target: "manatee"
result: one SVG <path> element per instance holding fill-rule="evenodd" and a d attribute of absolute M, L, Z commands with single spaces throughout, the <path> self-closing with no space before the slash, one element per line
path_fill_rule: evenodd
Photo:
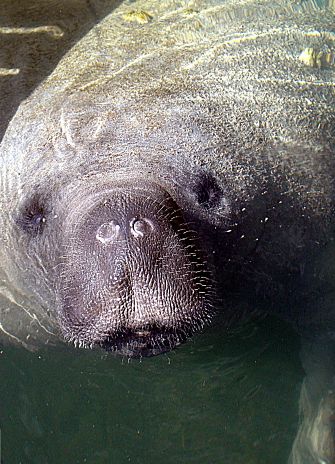
<path fill-rule="evenodd" d="M 2 343 L 12 342 L 31 349 L 47 343 L 55 344 L 67 341 L 86 348 L 98 347 L 129 357 L 149 356 L 172 350 L 211 322 L 219 311 L 229 325 L 261 310 L 272 311 L 290 322 L 301 335 L 306 376 L 301 395 L 302 420 L 289 460 L 294 463 L 332 463 L 335 458 L 333 427 L 335 327 L 334 292 L 334 87 L 334 13 L 332 5 L 320 7 L 313 2 L 250 2 L 208 0 L 194 3 L 150 0 L 121 5 L 97 25 L 66 54 L 49 77 L 20 105 L 1 142 L 1 218 L 0 237 L 1 287 L 0 326 Z"/>

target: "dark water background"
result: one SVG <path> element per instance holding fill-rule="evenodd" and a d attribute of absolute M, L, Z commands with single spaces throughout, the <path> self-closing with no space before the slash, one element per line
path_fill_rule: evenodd
<path fill-rule="evenodd" d="M 139 361 L 104 355 L 101 351 L 77 350 L 69 348 L 44 349 L 37 353 L 30 353 L 21 349 L 4 348 L 0 357 L 1 374 L 0 397 L 3 464 L 114 463 L 143 463 L 154 464 L 177 463 L 281 464 L 286 462 L 297 427 L 299 392 L 303 375 L 299 359 L 299 340 L 286 324 L 270 318 L 247 324 L 228 333 L 219 323 L 170 354 Z"/>

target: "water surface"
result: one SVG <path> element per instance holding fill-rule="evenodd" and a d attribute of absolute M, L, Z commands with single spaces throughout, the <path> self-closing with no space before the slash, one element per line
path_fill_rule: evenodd
<path fill-rule="evenodd" d="M 281 464 L 286 462 L 297 427 L 299 392 L 303 375 L 299 359 L 299 340 L 288 326 L 272 318 L 247 324 L 230 332 L 217 325 L 170 354 L 139 361 L 104 355 L 101 351 L 74 350 L 70 348 L 44 349 L 37 353 L 30 353 L 21 349 L 5 348 L 1 354 L 1 419 L 3 463 L 42 464 L 65 463 L 154 463 L 188 463 Z"/>

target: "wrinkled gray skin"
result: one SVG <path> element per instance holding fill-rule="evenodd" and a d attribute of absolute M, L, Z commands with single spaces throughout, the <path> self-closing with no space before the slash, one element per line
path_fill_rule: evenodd
<path fill-rule="evenodd" d="M 335 44 L 333 12 L 308 3 L 256 3 L 205 1 L 182 7 L 183 2 L 166 1 L 125 3 L 93 29 L 65 56 L 51 76 L 20 106 L 5 135 L 1 147 L 1 273 L 3 298 L 0 322 L 4 340 L 10 340 L 30 348 L 63 339 L 84 347 L 99 346 L 129 356 L 153 355 L 173 348 L 210 321 L 217 307 L 224 311 L 228 322 L 241 317 L 240 306 L 246 314 L 263 305 L 291 321 L 303 336 L 303 360 L 307 375 L 301 397 L 303 419 L 290 458 L 293 463 L 333 463 L 335 458 L 332 419 L 334 411 L 334 332 L 335 327 L 333 246 L 334 150 L 334 68 L 332 61 L 311 65 L 298 57 L 309 48 L 330 56 Z M 128 14 L 133 9 L 151 14 L 143 24 Z"/>

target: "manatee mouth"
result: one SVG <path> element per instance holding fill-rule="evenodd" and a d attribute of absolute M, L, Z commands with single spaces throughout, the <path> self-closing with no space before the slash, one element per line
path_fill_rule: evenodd
<path fill-rule="evenodd" d="M 144 329 L 119 331 L 110 335 L 98 344 L 108 352 L 111 352 L 131 358 L 152 357 L 170 351 L 186 341 L 188 337 L 185 331 L 182 333 L 159 327 L 152 326 Z"/>

